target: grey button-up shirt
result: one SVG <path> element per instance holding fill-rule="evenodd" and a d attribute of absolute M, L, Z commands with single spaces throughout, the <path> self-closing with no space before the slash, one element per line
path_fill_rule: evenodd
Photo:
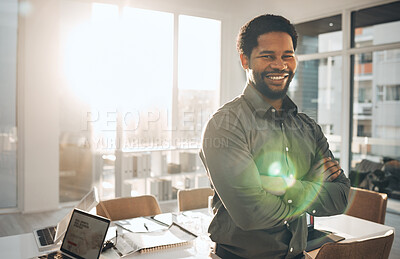
<path fill-rule="evenodd" d="M 302 253 L 306 246 L 307 234 L 307 225 L 304 212 L 317 216 L 323 216 L 343 213 L 347 205 L 347 198 L 350 185 L 349 181 L 343 173 L 332 181 L 325 175 L 317 175 L 311 169 L 314 164 L 324 157 L 333 157 L 321 128 L 313 120 L 303 113 L 298 113 L 296 105 L 286 95 L 279 115 L 261 96 L 252 86 L 248 85 L 240 96 L 220 108 L 209 121 L 204 132 L 200 154 L 215 192 L 213 203 L 215 215 L 209 227 L 210 238 L 230 252 L 246 258 L 290 258 Z M 281 176 L 291 179 L 296 179 L 283 196 L 275 196 L 262 189 L 260 175 Z"/>

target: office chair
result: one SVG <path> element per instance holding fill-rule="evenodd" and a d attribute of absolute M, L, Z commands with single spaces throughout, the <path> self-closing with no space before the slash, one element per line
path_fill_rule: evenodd
<path fill-rule="evenodd" d="M 387 194 L 383 193 L 380 193 L 368 190 L 352 187 L 351 187 L 349 195 L 349 199 L 348 206 L 345 212 L 345 214 L 367 220 L 382 224 L 384 224 L 385 220 L 386 211 L 387 203 Z"/>
<path fill-rule="evenodd" d="M 177 197 L 178 195 L 178 207 L 179 211 L 194 210 L 192 209 L 207 208 L 208 206 L 208 197 L 214 195 L 214 191 L 211 188 L 208 187 L 204 188 L 198 188 L 192 189 L 178 190 Z"/>
<path fill-rule="evenodd" d="M 109 218 L 113 221 L 132 218 L 144 216 L 150 216 L 160 214 L 161 210 L 157 200 L 154 195 L 141 195 L 143 196 L 117 198 L 108 200 L 102 201 L 96 206 L 96 211 L 97 215 Z"/>
<path fill-rule="evenodd" d="M 363 259 L 388 259 L 394 238 L 394 231 L 390 230 L 385 235 L 373 238 L 350 242 L 328 243 L 324 244 L 320 249 L 318 253 L 315 257 L 315 259 L 335 259 L 340 258 Z M 313 258 L 307 253 L 304 253 L 307 259 Z"/>

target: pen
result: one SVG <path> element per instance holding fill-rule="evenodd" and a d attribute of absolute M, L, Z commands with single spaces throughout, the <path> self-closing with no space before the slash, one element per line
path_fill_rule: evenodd
<path fill-rule="evenodd" d="M 145 222 L 144 225 L 144 226 L 147 231 L 149 231 L 148 227 L 147 226 Z"/>

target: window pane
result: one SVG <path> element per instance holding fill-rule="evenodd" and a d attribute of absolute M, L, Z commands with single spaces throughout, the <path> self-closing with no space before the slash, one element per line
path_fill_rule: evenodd
<path fill-rule="evenodd" d="M 98 186 L 101 199 L 113 198 L 115 189 L 115 149 L 146 147 L 162 144 L 161 140 L 167 139 L 170 135 L 168 115 L 170 116 L 172 99 L 173 53 L 173 37 L 174 23 L 173 14 L 169 13 L 127 7 L 123 8 L 112 4 L 89 3 L 77 1 L 62 1 L 63 11 L 60 22 L 61 52 L 65 82 L 60 89 L 60 111 L 61 115 L 60 138 L 60 202 L 78 200 L 94 185 Z"/>
<path fill-rule="evenodd" d="M 218 106 L 219 95 L 221 54 L 220 49 L 221 25 L 220 21 L 190 16 L 179 15 L 179 48 L 178 52 L 179 56 L 178 81 L 178 132 L 176 136 L 181 145 L 192 144 L 199 144 L 201 136 L 202 129 L 211 114 L 215 111 Z"/>
<path fill-rule="evenodd" d="M 399 42 L 400 40 L 400 1 L 388 4 L 369 8 L 353 12 L 352 13 L 353 38 L 352 43 L 352 47 L 363 47 L 367 46 Z"/>
<path fill-rule="evenodd" d="M 342 50 L 342 34 L 341 15 L 333 16 L 298 24 L 295 25 L 298 35 L 298 41 L 297 54 L 307 54 L 325 52 L 333 51 Z"/>
<path fill-rule="evenodd" d="M 121 81 L 124 86 L 120 93 L 124 101 L 123 125 L 124 129 L 126 148 L 149 147 L 158 146 L 162 144 L 159 140 L 167 140 L 171 137 L 169 129 L 172 104 L 173 64 L 173 49 L 174 19 L 173 14 L 169 13 L 133 8 L 125 8 L 123 16 L 122 50 L 121 55 L 122 63 L 120 68 L 123 72 Z"/>
<path fill-rule="evenodd" d="M 13 208 L 17 207 L 17 146 L 16 99 L 16 79 L 17 57 L 17 39 L 18 17 L 18 0 L 9 0 L 0 3 L 0 180 L 0 208 Z"/>
<path fill-rule="evenodd" d="M 342 58 L 338 56 L 317 60 L 303 61 L 299 63 L 296 74 L 290 87 L 288 94 L 298 106 L 300 111 L 305 113 L 318 122 L 327 138 L 331 149 L 337 159 L 340 159 L 341 129 L 341 97 L 342 87 L 341 74 Z"/>
<path fill-rule="evenodd" d="M 355 55 L 354 70 L 353 131 L 352 154 L 352 167 L 355 167 L 361 160 L 366 159 L 376 162 L 383 162 L 385 157 L 396 158 L 400 158 L 400 119 L 398 112 L 400 109 L 400 100 L 399 96 L 400 88 L 400 77 L 398 71 L 400 71 L 399 48 L 394 50 L 380 51 Z M 367 55 L 372 57 L 370 62 L 366 63 L 362 58 Z"/>

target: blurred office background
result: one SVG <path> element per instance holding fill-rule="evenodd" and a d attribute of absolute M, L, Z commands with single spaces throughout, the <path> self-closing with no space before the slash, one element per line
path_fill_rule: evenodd
<path fill-rule="evenodd" d="M 327 137 L 331 148 L 347 174 L 358 169 L 362 160 L 377 164 L 384 173 L 386 161 L 400 161 L 400 2 L 368 0 L 302 1 L 182 0 L 117 1 L 113 0 L 0 0 L 0 213 L 49 211 L 68 205 L 78 200 L 93 186 L 97 186 L 102 199 L 145 193 L 157 194 L 162 200 L 176 202 L 174 195 L 177 189 L 204 186 L 208 184 L 204 170 L 196 157 L 203 127 L 210 116 L 220 105 L 240 94 L 245 83 L 245 74 L 241 67 L 235 45 L 236 36 L 241 25 L 256 15 L 270 13 L 283 15 L 295 23 L 300 37 L 297 52 L 299 63 L 297 73 L 289 89 L 289 94 L 301 109 L 319 123 Z M 146 174 L 135 175 L 131 162 L 138 157 L 143 160 L 145 155 L 150 155 Z M 398 183 L 390 183 L 393 199 L 396 195 Z M 169 191 L 168 195 L 161 198 L 161 185 Z"/>

